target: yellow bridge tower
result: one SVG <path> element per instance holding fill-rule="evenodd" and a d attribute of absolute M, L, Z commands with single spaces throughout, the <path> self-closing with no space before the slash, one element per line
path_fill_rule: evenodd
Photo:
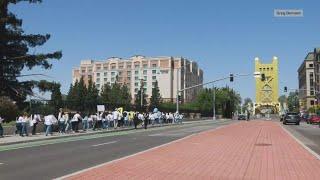
<path fill-rule="evenodd" d="M 254 104 L 253 114 L 274 114 L 279 112 L 280 105 L 278 100 L 279 96 L 279 91 L 278 70 L 278 59 L 277 57 L 273 57 L 272 62 L 269 64 L 264 64 L 258 59 L 260 58 L 255 58 L 255 72 L 260 72 L 260 73 L 265 75 L 265 79 L 263 82 L 260 78 L 256 78 L 256 101 Z"/>

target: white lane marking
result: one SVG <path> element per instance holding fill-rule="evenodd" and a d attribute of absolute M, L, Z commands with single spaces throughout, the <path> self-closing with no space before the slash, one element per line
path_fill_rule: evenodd
<path fill-rule="evenodd" d="M 320 160 L 320 156 L 314 151 L 308 147 L 301 141 L 297 138 L 290 132 L 285 128 L 281 125 L 279 124 L 280 127 L 282 127 L 282 129 L 294 139 L 302 146 L 309 152 L 313 155 L 319 160 Z"/>
<path fill-rule="evenodd" d="M 91 145 L 94 147 L 100 146 L 104 145 L 111 144 L 118 142 L 119 141 L 110 141 L 112 142 L 108 142 L 99 144 Z"/>
<path fill-rule="evenodd" d="M 222 125 L 213 129 L 197 133 L 189 135 L 180 139 L 175 140 L 158 146 L 142 151 L 134 154 L 130 155 L 117 159 L 104 163 L 88 168 L 72 173 L 64 176 L 53 179 L 56 180 L 65 179 L 90 170 L 101 167 L 105 165 L 106 165 L 120 161 L 137 155 L 150 151 L 166 146 L 170 145 L 192 137 L 192 136 L 199 135 L 203 133 L 207 133 L 213 131 L 217 131 L 215 130 L 226 128 L 224 127 L 231 126 L 239 123 L 237 121 L 237 123 Z"/>
<path fill-rule="evenodd" d="M 3 165 L 5 163 L 0 163 L 0 165 Z"/>

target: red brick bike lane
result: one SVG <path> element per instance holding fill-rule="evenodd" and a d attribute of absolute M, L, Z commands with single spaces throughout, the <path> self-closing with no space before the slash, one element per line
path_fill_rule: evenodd
<path fill-rule="evenodd" d="M 277 179 L 281 180 L 306 179 L 320 179 L 320 161 L 287 133 L 282 128 L 278 123 L 269 121 L 250 121 L 248 122 L 241 122 L 193 135 L 178 141 L 131 156 L 107 163 L 103 165 L 73 174 L 63 178 L 70 179 L 83 179 L 87 180 L 94 179 L 181 179 Z"/>

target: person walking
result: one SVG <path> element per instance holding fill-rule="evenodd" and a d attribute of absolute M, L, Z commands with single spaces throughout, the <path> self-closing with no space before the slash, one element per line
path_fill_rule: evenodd
<path fill-rule="evenodd" d="M 75 112 L 77 113 L 74 115 L 72 120 L 71 121 L 73 127 L 73 131 L 77 133 L 78 132 L 80 132 L 78 130 L 79 126 L 79 122 L 82 121 L 82 118 L 79 112 Z"/>
<path fill-rule="evenodd" d="M 45 132 L 45 136 L 48 136 L 49 134 L 52 135 L 52 127 L 53 123 L 51 115 L 46 116 L 44 118 Z"/>
<path fill-rule="evenodd" d="M 125 111 L 123 112 L 124 126 L 127 127 L 129 123 L 129 116 L 127 111 Z"/>
<path fill-rule="evenodd" d="M 66 121 L 64 112 L 60 112 L 58 116 L 58 120 L 59 132 L 60 134 L 64 134 L 65 133 L 65 129 Z"/>
<path fill-rule="evenodd" d="M 19 116 L 16 120 L 16 130 L 15 132 L 16 136 L 18 133 L 21 137 L 22 135 L 22 127 L 21 123 L 22 123 L 23 116 Z"/>
<path fill-rule="evenodd" d="M 21 136 L 23 137 L 25 136 L 23 135 L 28 136 L 28 128 L 27 124 L 28 124 L 30 119 L 29 118 L 27 113 L 25 112 L 22 119 L 21 118 L 22 122 L 21 120 L 22 129 Z"/>
<path fill-rule="evenodd" d="M 139 123 L 139 116 L 138 118 L 139 114 L 138 112 L 137 112 L 133 114 L 133 119 L 134 127 L 136 130 Z"/>
<path fill-rule="evenodd" d="M 82 128 L 84 132 L 86 132 L 88 128 L 88 123 L 89 115 L 88 114 L 86 115 L 85 116 L 82 120 Z"/>
<path fill-rule="evenodd" d="M 38 124 L 41 120 L 41 118 L 39 114 L 34 114 L 32 119 L 30 125 L 32 124 L 32 135 L 36 135 L 36 129 Z"/>
<path fill-rule="evenodd" d="M 1 138 L 5 137 L 3 136 L 4 132 L 3 129 L 2 124 L 4 120 L 0 115 L 0 138 Z"/>
<path fill-rule="evenodd" d="M 68 133 L 71 125 L 71 122 L 70 117 L 68 112 L 66 112 L 64 116 L 65 122 L 65 133 Z"/>
<path fill-rule="evenodd" d="M 118 109 L 115 109 L 112 114 L 113 116 L 113 124 L 115 129 L 117 129 L 118 123 L 118 119 L 120 115 L 120 113 L 116 110 Z"/>

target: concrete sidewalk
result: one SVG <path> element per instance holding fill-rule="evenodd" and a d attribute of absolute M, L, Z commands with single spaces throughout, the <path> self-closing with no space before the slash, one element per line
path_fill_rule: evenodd
<path fill-rule="evenodd" d="M 135 128 L 133 127 L 123 127 L 125 128 L 120 128 L 114 129 L 114 128 L 98 130 L 94 131 L 90 129 L 88 131 L 84 132 L 81 130 L 79 130 L 79 133 L 72 133 L 62 134 L 55 132 L 54 131 L 53 135 L 45 136 L 44 133 L 38 133 L 35 135 L 31 135 L 22 137 L 18 135 L 8 135 L 3 138 L 0 138 L 0 146 L 7 145 L 24 143 L 53 139 L 57 139 L 69 137 L 82 136 L 95 134 L 104 133 L 109 133 L 123 131 L 127 131 L 132 130 Z M 179 125 L 180 124 L 164 124 L 160 125 L 156 125 L 152 126 L 153 125 L 148 125 L 148 128 L 152 128 L 168 126 Z M 183 123 L 183 124 L 187 124 L 199 122 L 200 121 L 188 121 Z M 213 120 L 201 120 L 201 122 L 204 122 L 211 121 Z M 218 122 L 220 122 L 224 121 L 223 118 L 222 120 L 218 120 Z M 139 125 L 139 129 L 142 129 L 141 125 Z"/>
<path fill-rule="evenodd" d="M 72 179 L 160 179 L 267 179 L 277 179 L 281 180 L 306 179 L 319 179 L 320 165 L 320 160 L 309 152 L 285 131 L 282 128 L 278 123 L 270 121 L 251 121 L 247 122 L 242 122 L 223 127 L 219 129 L 208 131 L 195 135 L 134 155 L 114 161 L 61 178 Z"/>

